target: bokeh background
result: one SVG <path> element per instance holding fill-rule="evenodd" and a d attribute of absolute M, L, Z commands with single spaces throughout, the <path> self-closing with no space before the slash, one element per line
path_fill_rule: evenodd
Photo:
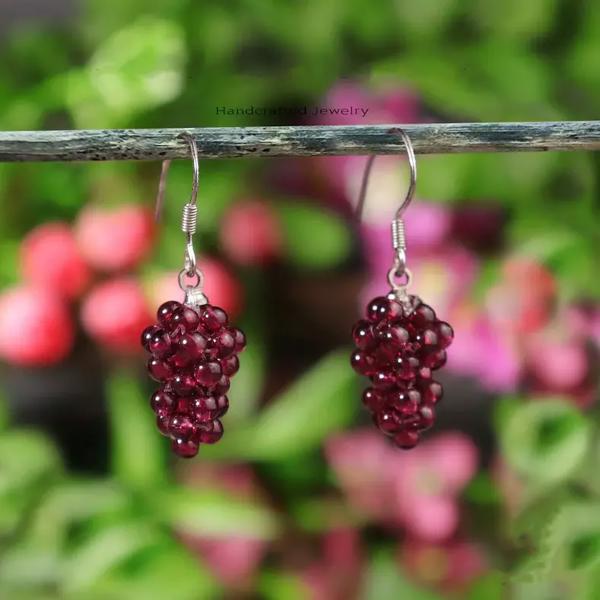
<path fill-rule="evenodd" d="M 201 161 L 198 246 L 210 301 L 226 308 L 250 339 L 231 391 L 224 438 L 189 461 L 174 458 L 155 426 L 139 333 L 162 300 L 180 297 L 174 276 L 181 267 L 184 245 L 178 221 L 191 184 L 191 164 L 178 160 L 171 169 L 163 222 L 154 225 L 151 214 L 160 168 L 158 163 L 0 164 L 0 597 L 13 599 L 178 599 L 228 598 L 378 600 L 599 598 L 600 576 L 600 448 L 597 399 L 600 326 L 598 263 L 599 156 L 583 152 L 468 155 L 420 157 L 417 197 L 406 217 L 415 291 L 455 327 L 437 425 L 414 452 L 395 451 L 375 430 L 360 402 L 362 382 L 349 366 L 350 329 L 368 298 L 385 291 L 384 274 L 390 262 L 389 219 L 407 187 L 406 163 L 395 157 L 376 161 L 364 223 L 351 216 L 364 157 Z M 47 129 L 592 119 L 600 102 L 600 4 L 579 0 L 320 1 L 232 0 L 216 3 L 173 0 L 1 1 L 0 124 L 4 130 Z M 303 107 L 368 107 L 368 115 L 300 114 Z M 273 108 L 273 115 L 227 115 L 217 108 Z"/>

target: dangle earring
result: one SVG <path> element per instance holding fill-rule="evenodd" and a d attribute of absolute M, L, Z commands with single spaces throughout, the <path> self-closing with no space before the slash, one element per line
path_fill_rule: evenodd
<path fill-rule="evenodd" d="M 238 353 L 245 348 L 246 340 L 242 331 L 229 325 L 228 316 L 224 310 L 210 304 L 203 292 L 204 275 L 197 265 L 192 239 L 196 229 L 199 164 L 196 142 L 190 134 L 185 133 L 180 135 L 189 144 L 193 165 L 193 186 L 190 199 L 183 207 L 182 230 L 186 237 L 184 268 L 179 272 L 178 283 L 184 294 L 183 303 L 173 300 L 163 303 L 157 310 L 157 323 L 145 329 L 141 337 L 142 345 L 151 355 L 147 365 L 149 375 L 161 385 L 151 397 L 150 404 L 156 415 L 158 429 L 164 435 L 170 437 L 173 451 L 179 456 L 189 458 L 196 455 L 201 444 L 213 444 L 223 436 L 223 427 L 220 418 L 227 412 L 229 404 L 227 394 L 231 378 L 239 368 Z M 161 210 L 167 173 L 171 161 L 163 161 L 155 214 L 158 220 Z"/>
<path fill-rule="evenodd" d="M 366 307 L 365 317 L 355 324 L 352 333 L 356 348 L 351 357 L 351 364 L 357 372 L 370 378 L 372 384 L 363 393 L 362 402 L 371 412 L 375 424 L 384 434 L 391 436 L 395 445 L 404 449 L 412 448 L 419 442 L 421 432 L 433 426 L 435 418 L 435 405 L 442 399 L 442 385 L 432 378 L 432 372 L 446 364 L 446 347 L 451 344 L 454 335 L 450 324 L 437 319 L 434 309 L 406 291 L 411 281 L 411 274 L 406 264 L 406 245 L 403 215 L 414 195 L 416 184 L 416 160 L 410 139 L 402 129 L 394 128 L 389 133 L 398 133 L 403 139 L 410 168 L 410 183 L 408 191 L 392 222 L 392 241 L 394 260 L 387 277 L 391 290 L 387 295 L 374 298 Z M 361 217 L 370 173 L 375 156 L 371 156 L 366 165 L 357 206 L 357 216 Z"/>

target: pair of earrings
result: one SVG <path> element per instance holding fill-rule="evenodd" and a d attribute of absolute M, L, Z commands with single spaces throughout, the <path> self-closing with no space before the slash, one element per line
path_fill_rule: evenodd
<path fill-rule="evenodd" d="M 197 265 L 193 242 L 196 225 L 199 167 L 198 150 L 193 136 L 184 132 L 182 136 L 189 145 L 194 169 L 192 193 L 183 210 L 182 230 L 186 236 L 184 266 L 177 279 L 184 294 L 183 302 L 169 301 L 158 307 L 157 322 L 142 332 L 142 345 L 151 354 L 147 372 L 161 385 L 151 398 L 151 406 L 156 415 L 158 430 L 171 439 L 172 449 L 178 456 L 190 458 L 196 455 L 200 445 L 216 443 L 224 435 L 221 420 L 229 408 L 228 393 L 231 378 L 239 368 L 238 353 L 244 349 L 246 340 L 242 331 L 232 326 L 225 311 L 210 304 L 203 292 L 203 274 Z M 356 348 L 351 357 L 351 364 L 357 372 L 370 378 L 372 384 L 363 393 L 363 403 L 370 411 L 376 426 L 400 448 L 412 448 L 418 443 L 421 432 L 432 426 L 435 418 L 435 406 L 442 396 L 442 386 L 432 378 L 432 372 L 446 364 L 446 350 L 453 338 L 452 328 L 445 322 L 438 320 L 432 308 L 407 291 L 412 276 L 406 265 L 406 246 L 403 214 L 413 198 L 416 185 L 416 160 L 411 142 L 403 130 L 394 127 L 390 132 L 401 136 L 407 153 L 410 170 L 410 184 L 407 194 L 392 223 L 393 264 L 388 272 L 389 294 L 374 298 L 367 306 L 365 316 L 355 324 L 352 333 Z M 361 215 L 374 156 L 367 161 L 356 212 Z M 164 161 L 157 203 L 157 214 L 161 207 L 169 161 Z"/>

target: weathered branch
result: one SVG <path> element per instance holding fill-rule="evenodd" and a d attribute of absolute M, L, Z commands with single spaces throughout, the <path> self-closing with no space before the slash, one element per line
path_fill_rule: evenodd
<path fill-rule="evenodd" d="M 398 135 L 388 132 L 393 127 L 403 127 L 410 137 L 416 153 L 422 154 L 567 150 L 600 150 L 600 121 L 575 121 L 569 122 L 491 123 L 416 124 L 406 125 L 230 127 L 211 128 L 44 131 L 0 132 L 0 162 L 27 161 L 152 160 L 184 158 L 188 156 L 188 145 L 176 135 L 186 130 L 195 136 L 200 156 L 208 158 L 224 158 L 246 156 L 294 156 L 392 154 L 401 152 L 403 147 Z"/>

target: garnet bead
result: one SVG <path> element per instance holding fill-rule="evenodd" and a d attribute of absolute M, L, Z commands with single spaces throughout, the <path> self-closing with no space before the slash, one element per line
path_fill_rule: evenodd
<path fill-rule="evenodd" d="M 162 434 L 172 438 L 172 450 L 181 457 L 195 457 L 201 443 L 216 443 L 223 434 L 223 428 L 219 418 L 227 413 L 230 404 L 226 394 L 230 386 L 230 378 L 240 369 L 237 354 L 246 346 L 246 338 L 241 330 L 228 326 L 228 316 L 222 309 L 206 304 L 197 309 L 171 300 L 160 306 L 157 313 L 158 323 L 146 328 L 142 333 L 141 343 L 151 355 L 148 364 L 148 371 L 153 378 L 161 383 L 161 387 L 150 397 L 150 405 L 156 416 L 157 427 Z"/>
<path fill-rule="evenodd" d="M 172 449 L 174 453 L 183 458 L 192 458 L 196 456 L 199 450 L 199 446 L 196 442 L 189 440 L 177 439 L 173 439 L 171 445 Z"/>
<path fill-rule="evenodd" d="M 442 386 L 431 379 L 432 370 L 442 367 L 446 360 L 445 348 L 449 346 L 453 337 L 452 328 L 446 323 L 437 319 L 434 310 L 414 296 L 409 296 L 406 302 L 399 303 L 391 296 L 374 298 L 367 307 L 366 314 L 367 320 L 361 319 L 353 326 L 352 335 L 356 348 L 351 357 L 351 364 L 356 371 L 369 377 L 373 387 L 366 388 L 361 401 L 372 414 L 375 425 L 386 435 L 392 435 L 394 444 L 401 448 L 412 448 L 418 443 L 421 432 L 433 425 L 435 418 L 435 405 L 442 397 Z"/>
<path fill-rule="evenodd" d="M 161 305 L 158 309 L 157 314 L 157 318 L 160 325 L 168 331 L 170 330 L 171 326 L 171 321 L 176 310 L 177 310 L 182 306 L 179 302 L 173 301 L 167 301 Z"/>
<path fill-rule="evenodd" d="M 157 381 L 161 382 L 165 381 L 171 377 L 172 373 L 171 367 L 165 362 L 159 358 L 153 357 L 149 359 L 147 365 L 148 371 L 151 377 Z"/>

